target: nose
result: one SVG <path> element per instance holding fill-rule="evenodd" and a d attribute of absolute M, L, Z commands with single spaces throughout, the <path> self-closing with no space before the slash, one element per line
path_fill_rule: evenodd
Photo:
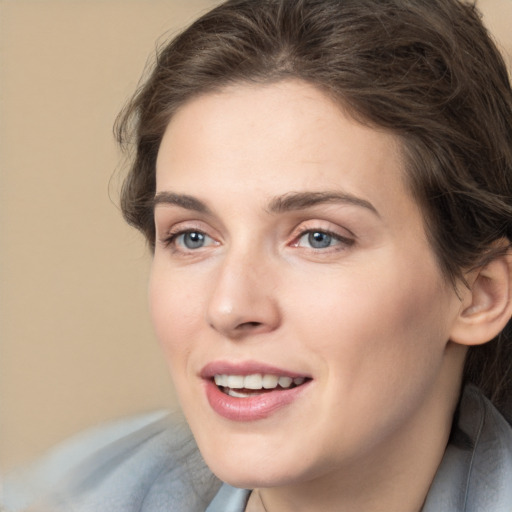
<path fill-rule="evenodd" d="M 216 278 L 212 284 L 206 315 L 210 327 L 227 338 L 234 339 L 239 339 L 253 335 L 271 332 L 280 325 L 281 317 L 277 296 L 277 283 L 275 271 L 262 255 L 258 256 L 246 254 L 233 254 L 225 257 L 217 269 Z"/>

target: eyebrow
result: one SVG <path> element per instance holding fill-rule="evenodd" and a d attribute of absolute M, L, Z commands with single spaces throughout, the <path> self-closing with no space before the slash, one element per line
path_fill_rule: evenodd
<path fill-rule="evenodd" d="M 347 204 L 362 207 L 367 209 L 379 217 L 380 215 L 376 208 L 368 201 L 348 193 L 333 191 L 326 191 L 322 192 L 292 192 L 273 198 L 267 207 L 267 211 L 271 213 L 281 213 L 291 211 L 295 211 L 310 208 L 322 204 Z M 192 196 L 184 194 L 179 194 L 168 191 L 164 191 L 156 194 L 152 202 L 153 209 L 158 205 L 172 205 L 205 214 L 211 215 L 212 213 L 206 204 L 200 200 Z"/>
<path fill-rule="evenodd" d="M 186 209 L 195 211 L 199 213 L 210 214 L 213 212 L 201 201 L 195 197 L 183 194 L 179 194 L 167 191 L 156 193 L 152 203 L 153 209 L 160 204 L 177 206 Z"/>
<path fill-rule="evenodd" d="M 380 215 L 376 208 L 368 201 L 351 194 L 337 191 L 327 191 L 323 192 L 292 192 L 272 199 L 267 210 L 273 213 L 278 213 L 305 209 L 313 207 L 320 204 L 341 204 L 347 204 L 362 207 L 367 209 L 379 217 Z"/>

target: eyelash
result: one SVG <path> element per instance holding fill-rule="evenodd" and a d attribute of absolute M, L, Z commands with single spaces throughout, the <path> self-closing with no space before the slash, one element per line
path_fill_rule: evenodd
<path fill-rule="evenodd" d="M 335 250 L 343 250 L 354 245 L 355 241 L 353 238 L 344 237 L 338 233 L 331 231 L 327 229 L 313 228 L 308 228 L 299 232 L 293 241 L 292 246 L 299 247 L 300 240 L 307 235 L 317 234 L 325 235 L 339 243 L 340 247 L 337 247 L 338 244 L 334 245 L 330 245 L 324 248 L 307 247 L 307 249 L 317 252 L 327 252 L 328 249 Z"/>
<path fill-rule="evenodd" d="M 174 251 L 180 251 L 176 246 L 176 241 L 180 236 L 190 234 L 192 233 L 204 236 L 214 240 L 213 238 L 203 231 L 199 229 L 189 228 L 185 229 L 180 229 L 173 232 L 170 232 L 168 236 L 162 240 L 162 244 L 166 247 L 172 247 Z M 195 250 L 189 248 L 188 250 L 193 252 Z"/>
<path fill-rule="evenodd" d="M 297 233 L 290 245 L 293 247 L 303 247 L 303 249 L 317 253 L 328 253 L 334 251 L 339 251 L 344 250 L 354 245 L 355 240 L 352 238 L 345 237 L 333 231 L 319 228 L 306 228 Z M 171 233 L 161 241 L 165 248 L 170 247 L 176 253 L 193 253 L 205 247 L 202 245 L 196 248 L 178 247 L 177 242 L 178 238 L 184 235 L 193 233 L 212 240 L 218 244 L 213 237 L 210 236 L 201 229 L 188 228 L 186 229 L 179 229 Z M 299 242 L 307 235 L 309 236 L 315 234 L 323 235 L 338 243 L 324 247 L 311 247 L 311 240 L 309 240 L 309 246 L 301 246 Z"/>

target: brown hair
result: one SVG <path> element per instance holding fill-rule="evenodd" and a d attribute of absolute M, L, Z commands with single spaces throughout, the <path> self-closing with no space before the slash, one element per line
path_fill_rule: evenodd
<path fill-rule="evenodd" d="M 175 111 L 191 98 L 235 83 L 246 82 L 267 83 L 288 78 L 299 78 L 317 86 L 339 102 L 359 121 L 390 130 L 402 140 L 408 181 L 412 193 L 423 209 L 427 233 L 442 270 L 453 283 L 468 269 L 483 264 L 496 255 L 497 241 L 512 241 L 512 93 L 505 65 L 473 5 L 457 0 L 229 0 L 205 14 L 160 51 L 153 71 L 119 118 L 117 127 L 118 139 L 125 147 L 134 142 L 134 159 L 122 190 L 121 205 L 126 220 L 144 233 L 151 246 L 155 243 L 152 202 L 155 191 L 155 161 L 164 132 Z M 509 394 L 508 376 L 512 369 L 512 347 L 510 321 L 506 330 L 492 342 L 469 350 L 464 377 L 478 385 L 497 403 Z"/>

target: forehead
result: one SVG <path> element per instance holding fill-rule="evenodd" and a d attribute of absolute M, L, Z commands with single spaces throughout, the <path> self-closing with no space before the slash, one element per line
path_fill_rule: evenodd
<path fill-rule="evenodd" d="M 191 188 L 205 200 L 214 195 L 234 198 L 233 193 L 260 192 L 269 198 L 292 191 L 319 191 L 340 189 L 368 200 L 379 210 L 391 206 L 416 208 L 403 181 L 403 161 L 400 141 L 391 133 L 363 125 L 348 116 L 342 107 L 317 88 L 304 82 L 294 80 L 265 85 L 241 84 L 195 98 L 180 108 L 169 123 L 160 148 L 157 163 L 157 191 L 168 190 L 188 194 Z"/>

